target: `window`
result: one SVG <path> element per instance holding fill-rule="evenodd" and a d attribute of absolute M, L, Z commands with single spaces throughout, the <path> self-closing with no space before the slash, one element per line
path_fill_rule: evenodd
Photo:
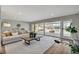
<path fill-rule="evenodd" d="M 39 34 L 44 34 L 44 24 L 42 23 L 37 23 L 39 24 L 35 24 L 35 32 Z"/>
<path fill-rule="evenodd" d="M 62 37 L 67 38 L 71 38 L 71 34 L 70 33 L 66 31 L 66 28 L 70 25 L 72 21 L 70 20 L 66 21 L 59 21 L 51 22 L 39 23 L 33 24 L 32 27 L 33 31 L 34 31 L 38 34 L 43 34 L 51 36 Z M 34 28 L 34 29 L 33 30 L 33 28 Z"/>
<path fill-rule="evenodd" d="M 66 29 L 69 25 L 70 27 L 71 21 L 63 21 L 63 37 L 67 37 L 70 38 L 71 37 L 71 33 L 67 32 Z"/>
<path fill-rule="evenodd" d="M 45 23 L 45 34 L 47 35 L 56 36 L 60 36 L 60 21 L 55 21 L 57 22 L 49 22 Z"/>

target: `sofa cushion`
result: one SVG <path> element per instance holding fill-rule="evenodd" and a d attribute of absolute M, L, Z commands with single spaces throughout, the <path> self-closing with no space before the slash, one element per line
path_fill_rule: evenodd
<path fill-rule="evenodd" d="M 14 36 L 18 35 L 18 32 L 16 32 L 11 34 Z"/>
<path fill-rule="evenodd" d="M 5 31 L 7 32 L 3 32 L 3 36 L 7 36 L 5 37 L 9 36 L 12 36 L 12 33 L 9 31 Z"/>

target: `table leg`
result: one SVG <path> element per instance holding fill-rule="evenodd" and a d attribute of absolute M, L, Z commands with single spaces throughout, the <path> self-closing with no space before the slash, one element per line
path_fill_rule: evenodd
<path fill-rule="evenodd" d="M 30 45 L 30 41 L 25 41 L 26 44 Z"/>

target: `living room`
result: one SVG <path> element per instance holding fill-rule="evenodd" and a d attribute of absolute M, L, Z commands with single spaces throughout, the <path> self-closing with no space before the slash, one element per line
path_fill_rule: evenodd
<path fill-rule="evenodd" d="M 75 43 L 76 41 L 78 46 L 79 44 L 78 44 L 79 42 L 78 38 L 79 32 L 79 28 L 78 30 L 79 26 L 78 24 L 79 20 L 78 21 L 79 17 L 79 7 L 77 4 L 76 6 L 72 5 L 68 6 L 70 5 L 48 5 L 50 6 L 46 5 L 35 5 L 37 6 L 31 5 L 11 5 L 7 6 L 9 5 L 3 5 L 5 6 L 1 6 L 1 20 L 0 24 L 1 28 L 0 26 L 1 38 L 1 52 L 4 48 L 5 52 L 2 53 L 11 54 L 60 54 L 58 53 L 65 54 L 65 53 L 70 54 L 71 52 L 71 48 L 68 46 L 71 41 L 74 41 L 71 39 L 75 39 Z M 65 30 L 70 26 L 72 25 L 77 28 L 77 33 L 74 35 L 72 35 L 72 33 Z M 30 37 L 31 32 L 33 33 L 31 34 L 36 34 L 36 37 L 34 38 L 27 38 Z M 66 45 L 64 46 L 62 48 L 62 45 Z M 62 50 L 64 47 L 64 51 Z M 51 47 L 56 46 L 53 48 Z M 62 44 L 59 44 L 60 43 Z"/>

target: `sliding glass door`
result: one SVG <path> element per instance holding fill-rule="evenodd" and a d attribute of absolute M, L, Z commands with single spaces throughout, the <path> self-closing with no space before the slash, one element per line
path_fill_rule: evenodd
<path fill-rule="evenodd" d="M 49 22 L 45 23 L 45 35 L 56 36 L 58 36 L 59 38 L 60 34 L 60 21 L 56 21 L 54 22 Z"/>
<path fill-rule="evenodd" d="M 63 21 L 63 37 L 66 38 L 71 38 L 71 33 L 66 31 L 66 27 L 67 29 L 68 25 L 69 27 L 72 21 L 71 20 L 69 21 Z"/>
<path fill-rule="evenodd" d="M 39 24 L 35 24 L 35 32 L 38 34 L 44 34 L 44 24 L 42 23 L 37 23 Z"/>
<path fill-rule="evenodd" d="M 71 34 L 70 33 L 66 31 L 66 28 L 71 24 L 72 20 L 68 20 L 66 21 L 62 20 L 60 21 L 48 22 L 40 23 L 36 23 L 32 25 L 32 31 L 36 32 L 38 34 L 44 34 L 50 36 L 60 37 L 65 38 L 70 38 L 71 36 Z"/>

